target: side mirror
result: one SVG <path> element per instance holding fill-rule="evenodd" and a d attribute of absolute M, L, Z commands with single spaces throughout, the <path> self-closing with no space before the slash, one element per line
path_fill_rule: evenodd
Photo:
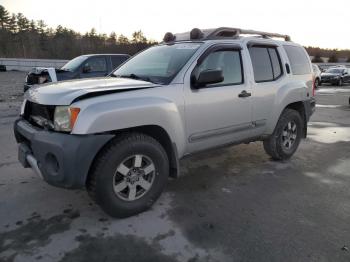
<path fill-rule="evenodd" d="M 91 66 L 88 65 L 84 65 L 82 71 L 83 73 L 87 73 L 91 72 Z"/>
<path fill-rule="evenodd" d="M 224 80 L 223 71 L 220 69 L 208 69 L 210 70 L 205 70 L 201 72 L 200 73 L 197 80 L 196 78 L 194 81 L 194 87 L 197 88 L 205 87 L 206 85 L 218 83 L 222 82 Z"/>

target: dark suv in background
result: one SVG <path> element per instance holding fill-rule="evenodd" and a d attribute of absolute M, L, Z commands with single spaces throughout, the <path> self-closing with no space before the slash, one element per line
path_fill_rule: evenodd
<path fill-rule="evenodd" d="M 321 73 L 321 80 L 320 84 L 328 83 L 331 84 L 341 86 L 345 83 L 350 83 L 350 69 L 345 67 L 332 67 L 328 69 L 325 72 Z"/>
<path fill-rule="evenodd" d="M 37 67 L 32 69 L 28 74 L 26 78 L 24 87 L 24 91 L 28 90 L 32 85 L 41 84 L 66 80 L 83 78 L 98 77 L 106 76 L 129 58 L 130 56 L 126 54 L 91 54 L 89 55 L 83 55 L 75 58 L 66 63 L 63 67 L 59 69 L 53 68 L 47 68 Z"/>

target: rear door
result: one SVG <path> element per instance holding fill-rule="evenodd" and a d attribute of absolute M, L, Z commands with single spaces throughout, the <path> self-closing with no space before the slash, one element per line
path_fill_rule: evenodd
<path fill-rule="evenodd" d="M 253 131 L 255 136 L 261 135 L 265 131 L 268 121 L 274 113 L 275 105 L 274 107 L 276 93 L 280 87 L 284 84 L 285 80 L 283 77 L 284 73 L 282 62 L 279 50 L 280 47 L 273 45 L 269 45 L 261 43 L 248 43 L 248 48 L 253 72 L 252 87 L 253 91 L 252 104 L 252 120 L 256 127 Z"/>

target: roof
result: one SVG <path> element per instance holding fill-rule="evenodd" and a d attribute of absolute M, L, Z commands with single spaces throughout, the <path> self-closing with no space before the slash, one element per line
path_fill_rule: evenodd
<path fill-rule="evenodd" d="M 88 57 L 95 56 L 126 56 L 130 57 L 130 55 L 126 54 L 83 54 L 85 55 L 81 55 L 84 56 Z"/>

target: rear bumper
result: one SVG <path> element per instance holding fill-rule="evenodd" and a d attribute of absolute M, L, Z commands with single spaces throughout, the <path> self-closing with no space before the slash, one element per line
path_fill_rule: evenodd
<path fill-rule="evenodd" d="M 19 144 L 18 157 L 24 167 L 30 167 L 49 184 L 60 187 L 67 188 L 80 188 L 85 186 L 86 179 L 91 165 L 96 155 L 99 151 L 113 136 L 108 134 L 98 135 L 75 135 L 48 131 L 37 128 L 33 126 L 27 121 L 20 118 L 14 123 L 14 131 L 16 139 Z"/>
<path fill-rule="evenodd" d="M 312 97 L 309 99 L 304 101 L 304 105 L 305 111 L 306 121 L 308 122 L 311 116 L 315 111 L 316 105 L 316 99 L 313 97 Z"/>

